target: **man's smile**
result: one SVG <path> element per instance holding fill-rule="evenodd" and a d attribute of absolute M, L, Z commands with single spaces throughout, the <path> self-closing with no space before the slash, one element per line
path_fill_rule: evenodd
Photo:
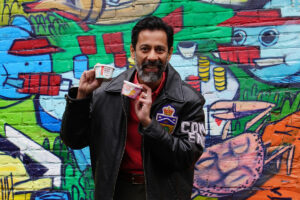
<path fill-rule="evenodd" d="M 159 70 L 160 69 L 156 66 L 151 66 L 147 65 L 149 66 L 144 67 L 144 71 L 147 72 L 158 72 Z"/>

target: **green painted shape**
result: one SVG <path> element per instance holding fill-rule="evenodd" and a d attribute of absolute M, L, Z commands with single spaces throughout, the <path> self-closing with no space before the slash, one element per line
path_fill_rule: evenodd
<path fill-rule="evenodd" d="M 198 43 L 199 51 L 204 52 L 216 50 L 216 43 L 226 43 L 230 42 L 231 36 L 231 28 L 225 27 L 217 27 L 218 24 L 233 16 L 233 11 L 216 5 L 211 5 L 195 1 L 177 1 L 170 3 L 167 1 L 161 1 L 161 2 L 157 9 L 153 14 L 154 16 L 165 17 L 177 8 L 183 8 L 183 25 L 182 30 L 175 34 L 174 39 L 174 52 L 176 52 L 178 42 L 187 41 L 193 41 Z M 101 25 L 89 24 L 90 31 L 85 32 L 73 21 L 59 17 L 69 26 L 66 26 L 64 31 L 57 37 L 52 38 L 54 43 L 66 51 L 64 52 L 52 54 L 53 62 L 53 71 L 59 73 L 69 71 L 73 69 L 73 57 L 81 54 L 76 36 L 94 35 L 96 36 L 97 50 L 97 54 L 93 55 L 88 55 L 89 59 L 89 66 L 92 67 L 98 62 L 106 64 L 109 64 L 113 62 L 113 55 L 106 53 L 102 37 L 103 34 L 110 33 L 122 32 L 123 35 L 124 47 L 127 57 L 130 57 L 130 53 L 131 31 L 137 20 L 130 22 L 120 24 L 108 25 Z"/>
<path fill-rule="evenodd" d="M 193 199 L 194 200 L 218 200 L 218 198 L 208 197 L 206 197 L 198 196 Z"/>
<path fill-rule="evenodd" d="M 5 109 L 1 109 L 0 114 L 0 134 L 4 136 L 5 136 L 4 129 L 4 124 L 7 124 L 18 130 L 27 136 L 34 141 L 41 145 L 43 144 L 45 138 L 48 138 L 50 144 L 53 144 L 54 139 L 57 137 L 58 133 L 51 133 L 42 128 L 37 124 L 33 102 L 33 97 L 30 98 L 14 106 Z"/>
<path fill-rule="evenodd" d="M 236 65 L 230 64 L 229 68 L 234 74 L 238 80 L 240 86 L 239 91 L 239 95 L 238 100 L 260 101 L 264 101 L 272 103 L 276 105 L 272 110 L 270 114 L 265 116 L 255 123 L 248 131 L 254 131 L 263 123 L 268 123 L 273 122 L 279 120 L 296 111 L 299 110 L 300 96 L 300 88 L 291 88 L 281 87 L 274 86 L 267 84 L 261 82 L 248 75 L 244 70 Z M 236 120 L 232 120 L 232 127 L 233 135 L 238 135 L 244 132 L 244 128 L 247 122 L 255 117 L 260 113 L 258 113 Z"/>

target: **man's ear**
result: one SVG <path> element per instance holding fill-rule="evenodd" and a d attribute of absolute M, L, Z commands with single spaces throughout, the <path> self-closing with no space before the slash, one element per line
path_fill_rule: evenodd
<path fill-rule="evenodd" d="M 169 61 L 170 60 L 173 53 L 173 47 L 171 47 L 168 53 L 167 61 L 168 60 Z"/>
<path fill-rule="evenodd" d="M 131 43 L 130 47 L 130 51 L 131 57 L 133 59 L 135 59 L 135 51 Z"/>

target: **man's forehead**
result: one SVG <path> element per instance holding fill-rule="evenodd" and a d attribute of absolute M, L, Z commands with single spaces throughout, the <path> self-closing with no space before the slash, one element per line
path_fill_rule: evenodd
<path fill-rule="evenodd" d="M 139 33 L 137 42 L 139 45 L 151 43 L 150 45 L 157 44 L 163 45 L 167 45 L 167 35 L 165 31 L 161 30 L 151 30 L 145 29 L 147 30 L 144 30 Z"/>

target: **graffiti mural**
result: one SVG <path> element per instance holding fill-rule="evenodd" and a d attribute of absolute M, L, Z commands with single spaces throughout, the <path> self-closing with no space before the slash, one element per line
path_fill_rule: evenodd
<path fill-rule="evenodd" d="M 206 199 L 233 200 L 248 199 L 284 199 L 295 200 L 299 198 L 300 114 L 300 58 L 298 54 L 300 43 L 300 0 L 220 0 L 176 1 L 156 0 L 152 1 L 136 0 L 62 1 L 46 0 L 6 0 L 0 4 L 0 139 L 0 200 L 35 200 L 58 199 L 67 200 L 84 199 L 88 200 L 93 199 L 93 186 L 89 148 L 73 150 L 64 145 L 59 136 L 61 121 L 65 105 L 64 97 L 69 88 L 78 85 L 81 74 L 98 63 L 110 64 L 116 67 L 114 77 L 135 64 L 129 53 L 131 30 L 137 20 L 149 15 L 158 16 L 174 28 L 174 53 L 170 61 L 184 81 L 205 97 L 206 101 L 204 108 L 206 115 L 206 148 L 201 158 L 196 162 L 193 189 L 191 199 L 196 200 Z"/>

